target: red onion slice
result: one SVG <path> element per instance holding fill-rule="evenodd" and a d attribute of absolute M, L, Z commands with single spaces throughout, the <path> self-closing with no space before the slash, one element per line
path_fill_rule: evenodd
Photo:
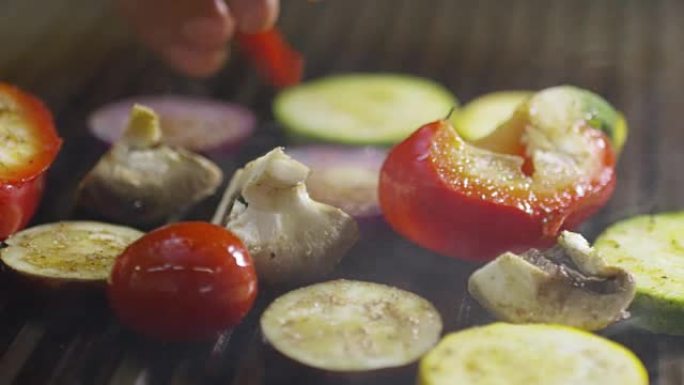
<path fill-rule="evenodd" d="M 286 149 L 286 154 L 308 166 L 312 170 L 307 183 L 307 189 L 314 200 L 334 206 L 359 219 L 377 216 L 381 214 L 378 201 L 378 185 L 380 170 L 387 154 L 386 150 L 369 147 L 358 148 L 350 147 L 323 146 L 305 146 Z"/>
<path fill-rule="evenodd" d="M 127 124 L 131 107 L 136 103 L 152 108 L 159 115 L 164 142 L 170 145 L 182 147 L 190 150 L 207 154 L 215 153 L 219 154 L 233 149 L 241 142 L 252 134 L 256 121 L 254 114 L 247 108 L 236 104 L 220 101 L 195 97 L 167 95 L 142 96 L 121 100 L 104 106 L 96 110 L 89 118 L 89 125 L 92 135 L 110 145 L 118 140 Z"/>

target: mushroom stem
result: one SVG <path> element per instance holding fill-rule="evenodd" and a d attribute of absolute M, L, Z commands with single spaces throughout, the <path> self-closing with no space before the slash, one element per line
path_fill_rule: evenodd
<path fill-rule="evenodd" d="M 162 134 L 158 115 L 151 109 L 141 105 L 137 104 L 133 106 L 128 126 L 123 136 L 123 141 L 129 146 L 137 148 L 149 148 L 161 143 L 161 138 Z"/>

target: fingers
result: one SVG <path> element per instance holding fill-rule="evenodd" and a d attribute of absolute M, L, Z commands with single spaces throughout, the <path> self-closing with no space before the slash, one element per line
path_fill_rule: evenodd
<path fill-rule="evenodd" d="M 144 44 L 160 55 L 171 67 L 184 74 L 195 77 L 206 77 L 214 74 L 221 68 L 229 56 L 228 43 L 237 28 L 242 32 L 249 33 L 261 32 L 272 27 L 276 20 L 279 9 L 279 0 L 117 0 L 122 12 L 130 22 Z"/>
<path fill-rule="evenodd" d="M 222 67 L 228 56 L 228 42 L 234 33 L 235 22 L 226 5 L 222 0 L 118 0 L 122 11 L 129 20 L 143 42 L 162 57 L 172 68 L 186 75 L 197 77 L 204 77 L 212 75 Z"/>
<path fill-rule="evenodd" d="M 182 45 L 172 45 L 165 50 L 164 55 L 169 65 L 177 71 L 189 76 L 199 78 L 204 78 L 213 75 L 221 69 L 227 60 L 229 53 L 227 48 L 208 51 L 198 50 Z"/>
<path fill-rule="evenodd" d="M 276 20 L 279 9 L 279 0 L 227 0 L 229 8 L 235 17 L 239 31 L 247 33 L 253 33 L 262 32 L 272 27 Z"/>

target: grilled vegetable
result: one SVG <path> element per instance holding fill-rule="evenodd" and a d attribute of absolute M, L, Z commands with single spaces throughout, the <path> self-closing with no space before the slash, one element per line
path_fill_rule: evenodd
<path fill-rule="evenodd" d="M 358 281 L 336 280 L 301 288 L 279 297 L 266 309 L 261 318 L 261 328 L 267 342 L 285 356 L 303 365 L 334 372 L 357 372 L 404 366 L 414 362 L 437 342 L 442 328 L 441 318 L 433 306 L 426 300 L 412 293 L 380 284 Z"/>
<path fill-rule="evenodd" d="M 380 168 L 386 156 L 386 152 L 382 150 L 368 147 L 362 148 L 336 147 L 330 146 L 310 146 L 289 149 L 287 154 L 311 168 L 311 174 L 306 182 L 307 188 L 313 199 L 339 208 L 358 219 L 368 218 L 380 215 L 377 192 Z"/>
<path fill-rule="evenodd" d="M 84 206 L 113 221 L 148 226 L 158 224 L 164 221 L 170 216 L 212 194 L 222 182 L 222 171 L 209 160 L 191 152 L 178 148 L 174 148 L 161 144 L 161 133 L 157 115 L 150 109 L 136 105 L 132 111 L 130 123 L 125 134 L 85 177 L 80 186 L 80 197 Z"/>
<path fill-rule="evenodd" d="M 73 281 L 80 282 L 104 283 L 109 275 L 116 257 L 130 244 L 144 234 L 132 228 L 96 222 L 80 221 L 67 221 L 37 226 L 23 230 L 9 237 L 5 242 L 7 246 L 0 250 L 0 257 L 5 265 L 22 275 L 39 279 L 51 284 L 56 284 Z"/>
<path fill-rule="evenodd" d="M 571 107 L 562 114 L 555 115 L 557 119 L 567 119 L 569 122 L 583 120 L 591 127 L 601 130 L 610 138 L 616 153 L 620 152 L 627 138 L 627 126 L 623 115 L 617 111 L 604 99 L 600 96 L 590 91 L 571 86 L 561 86 L 548 89 L 546 99 L 553 104 L 561 103 Z M 545 108 L 545 105 L 538 105 L 538 108 Z"/>
<path fill-rule="evenodd" d="M 168 145 L 206 154 L 210 156 L 218 157 L 231 151 L 252 134 L 257 119 L 251 111 L 242 106 L 216 100 L 174 95 L 160 95 L 158 96 L 141 96 L 105 105 L 94 112 L 89 118 L 88 122 L 92 135 L 109 145 L 115 143 L 121 138 L 129 122 L 131 110 L 136 103 L 152 108 L 159 117 L 159 124 L 161 131 L 161 141 Z"/>
<path fill-rule="evenodd" d="M 307 167 L 286 155 L 281 148 L 276 148 L 265 155 L 252 161 L 235 173 L 214 216 L 213 222 L 224 225 L 239 237 L 246 245 L 254 259 L 257 271 L 261 280 L 269 284 L 291 284 L 318 278 L 332 271 L 337 264 L 358 238 L 358 229 L 354 219 L 339 209 L 310 199 L 305 183 L 310 171 Z"/>
<path fill-rule="evenodd" d="M 495 384 L 520 385 L 648 385 L 649 381 L 646 370 L 638 358 L 623 346 L 598 336 L 580 330 L 562 326 L 537 324 L 531 325 L 515 325 L 499 323 L 470 329 L 448 335 L 421 360 L 418 385 L 491 385 Z"/>
<path fill-rule="evenodd" d="M 564 120 L 568 123 L 572 122 L 585 121 L 587 125 L 603 131 L 610 139 L 614 147 L 615 153 L 619 154 L 627 138 L 628 129 L 623 115 L 617 111 L 602 97 L 590 91 L 571 86 L 559 86 L 545 90 L 544 98 L 539 99 L 534 108 L 541 110 L 551 110 L 544 113 L 552 119 L 555 114 L 555 119 Z M 528 91 L 505 91 L 487 94 L 468 103 L 452 120 L 456 129 L 463 138 L 468 141 L 476 141 L 485 137 L 490 134 L 501 124 L 508 120 L 517 108 L 534 94 Z M 554 106 L 560 105 L 569 106 L 564 110 L 553 112 Z"/>
<path fill-rule="evenodd" d="M 546 247 L 552 244 L 561 230 L 573 228 L 597 211 L 611 196 L 616 182 L 614 153 L 605 135 L 582 120 L 574 120 L 574 104 L 556 96 L 556 90 L 550 89 L 538 93 L 521 105 L 510 119 L 490 135 L 472 143 L 466 143 L 446 121 L 439 121 L 423 126 L 410 137 L 392 149 L 382 168 L 379 187 L 381 208 L 385 218 L 396 231 L 424 247 L 449 256 L 473 260 L 489 260 L 506 251 L 521 252 L 532 247 Z"/>
<path fill-rule="evenodd" d="M 602 329 L 614 322 L 626 317 L 626 310 L 634 297 L 636 285 L 632 276 L 621 268 L 608 265 L 596 251 L 592 249 L 581 235 L 564 231 L 558 238 L 558 245 L 542 252 L 533 248 L 520 255 L 508 252 L 473 273 L 468 282 L 468 290 L 477 301 L 502 320 L 517 323 L 551 323 L 562 324 L 588 330 Z"/>
<path fill-rule="evenodd" d="M 304 65 L 304 60 L 300 53 L 294 50 L 285 40 L 280 31 L 276 27 L 264 32 L 253 34 L 237 33 L 237 39 L 240 47 L 253 62 L 265 78 L 275 87 L 288 87 L 299 83 L 303 75 Z"/>
<path fill-rule="evenodd" d="M 637 294 L 630 310 L 636 324 L 642 327 L 658 333 L 684 335 L 684 212 L 677 212 L 635 217 L 615 224 L 604 231 L 595 242 L 595 247 L 605 258 L 607 262 L 631 272 L 635 277 L 637 285 Z"/>
<path fill-rule="evenodd" d="M 484 137 L 491 133 L 500 125 L 509 119 L 520 104 L 534 94 L 530 91 L 500 91 L 481 96 L 469 102 L 459 111 L 455 114 L 451 120 L 458 133 L 467 141 L 473 141 Z"/>
<path fill-rule="evenodd" d="M 45 173 L 56 157 L 62 142 L 55 129 L 51 113 L 47 109 L 38 99 L 10 85 L 0 82 L 0 163 L 0 240 L 26 226 L 38 206 L 43 190 Z"/>
<path fill-rule="evenodd" d="M 150 337 L 166 340 L 193 340 L 211 338 L 226 329 L 237 325 L 250 309 L 257 294 L 257 279 L 250 255 L 239 239 L 222 227 L 202 222 L 182 222 L 165 226 L 147 234 L 132 244 L 116 259 L 108 286 L 109 299 L 114 310 L 124 324 Z"/>
<path fill-rule="evenodd" d="M 406 75 L 386 74 L 348 74 L 332 76 L 308 82 L 281 92 L 274 101 L 274 113 L 279 122 L 291 133 L 302 136 L 326 141 L 353 144 L 394 144 L 404 139 L 420 125 L 444 116 L 457 104 L 457 100 L 448 90 L 429 80 Z"/>

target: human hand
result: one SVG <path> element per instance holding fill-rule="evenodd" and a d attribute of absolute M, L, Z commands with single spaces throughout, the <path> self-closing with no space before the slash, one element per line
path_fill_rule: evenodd
<path fill-rule="evenodd" d="M 117 0 L 122 11 L 144 43 L 177 71 L 192 77 L 206 77 L 215 73 L 223 66 L 229 55 L 228 43 L 236 31 L 247 33 L 261 32 L 272 27 L 277 17 L 279 6 L 279 0 Z"/>

